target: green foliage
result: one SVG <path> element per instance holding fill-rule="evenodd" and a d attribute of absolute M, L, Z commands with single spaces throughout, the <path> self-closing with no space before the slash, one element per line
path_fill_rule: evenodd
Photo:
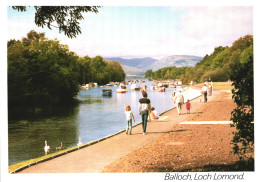
<path fill-rule="evenodd" d="M 87 56 L 80 58 L 73 52 L 69 51 L 68 46 L 60 44 L 58 40 L 48 40 L 43 33 L 38 33 L 34 31 L 30 31 L 21 41 L 11 40 L 7 42 L 8 50 L 8 100 L 9 106 L 18 105 L 30 105 L 35 107 L 71 101 L 78 94 L 79 88 L 79 84 L 83 84 L 91 82 L 96 82 L 99 84 L 105 84 L 111 81 L 123 81 L 125 78 L 125 74 L 121 66 L 118 62 L 106 62 L 100 55 L 93 58 Z"/>
<path fill-rule="evenodd" d="M 74 38 L 79 34 L 81 33 L 81 29 L 79 25 L 79 20 L 85 19 L 84 18 L 82 14 L 82 13 L 91 12 L 98 13 L 98 8 L 100 8 L 100 6 L 34 6 L 35 10 L 36 10 L 35 15 L 35 24 L 40 27 L 46 27 L 46 26 L 50 29 L 52 29 L 52 27 L 58 28 L 60 33 L 64 31 L 64 34 L 70 38 Z M 13 6 L 12 8 L 16 10 L 21 12 L 26 11 L 26 6 Z"/>
<path fill-rule="evenodd" d="M 229 77 L 228 76 L 224 70 L 219 68 L 215 70 L 211 70 L 204 73 L 201 78 L 200 82 L 203 82 L 204 79 L 209 80 L 210 77 L 210 80 L 217 80 L 223 82 L 223 81 L 227 81 Z"/>
<path fill-rule="evenodd" d="M 239 60 L 241 55 L 244 50 L 253 45 L 253 35 L 247 35 L 240 38 L 233 43 L 231 47 L 227 47 L 220 46 L 215 48 L 213 53 L 205 56 L 202 60 L 193 67 L 180 67 L 182 68 L 170 67 L 162 68 L 156 71 L 152 74 L 153 79 L 181 79 L 184 84 L 188 84 L 192 81 L 197 82 L 202 82 L 206 79 L 210 79 L 215 82 L 222 81 L 227 81 L 230 77 L 233 71 L 237 69 L 238 66 L 240 66 Z M 148 74 L 149 72 L 145 73 Z"/>
<path fill-rule="evenodd" d="M 44 37 L 44 34 L 39 34 L 34 31 L 27 33 L 27 37 L 15 43 L 9 43 L 8 52 L 8 99 L 9 105 L 32 105 L 36 106 L 70 100 L 78 93 L 78 84 L 77 80 L 78 76 L 78 68 L 76 62 L 78 58 L 75 53 L 69 51 L 68 47 L 60 44 L 58 40 L 49 40 Z"/>
<path fill-rule="evenodd" d="M 234 89 L 232 90 L 233 98 L 237 105 L 237 108 L 232 111 L 232 115 L 231 119 L 234 123 L 234 125 L 237 129 L 233 140 L 234 148 L 234 152 L 241 155 L 245 154 L 247 152 L 252 152 L 254 149 L 254 101 L 253 78 L 253 47 L 251 44 L 248 48 L 244 49 L 239 58 L 239 62 L 235 65 L 234 69 L 230 77 L 233 82 Z"/>
<path fill-rule="evenodd" d="M 152 69 L 150 69 L 146 71 L 144 77 L 150 79 L 153 77 L 153 73 Z"/>
<path fill-rule="evenodd" d="M 156 80 L 165 79 L 163 80 L 170 79 L 180 79 L 181 77 L 181 75 L 183 75 L 188 67 L 182 67 L 178 68 L 175 66 L 171 67 L 168 67 L 162 68 L 152 73 L 152 78 Z M 150 72 L 146 73 L 149 74 L 149 73 Z"/>
<path fill-rule="evenodd" d="M 79 80 L 80 83 L 83 84 L 94 82 L 98 83 L 99 85 L 103 85 L 108 83 L 112 81 L 116 81 L 120 82 L 125 80 L 125 73 L 122 67 L 119 62 L 115 61 L 112 61 L 112 62 L 104 60 L 101 56 L 97 56 L 93 58 L 90 58 L 87 56 L 84 57 L 79 59 L 80 71 L 80 75 L 82 75 Z"/>

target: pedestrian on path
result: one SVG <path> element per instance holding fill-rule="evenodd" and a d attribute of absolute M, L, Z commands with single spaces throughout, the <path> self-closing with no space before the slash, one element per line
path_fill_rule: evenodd
<path fill-rule="evenodd" d="M 182 90 L 179 90 L 174 99 L 174 105 L 176 102 L 177 106 L 177 111 L 180 116 L 181 114 L 182 105 L 184 102 L 184 97 L 181 91 Z"/>
<path fill-rule="evenodd" d="M 191 106 L 191 104 L 188 98 L 186 104 L 187 113 L 189 114 L 190 112 Z"/>
<path fill-rule="evenodd" d="M 132 120 L 133 118 L 135 123 L 135 119 L 132 110 L 131 112 L 131 108 L 130 105 L 126 105 L 126 112 L 125 110 L 127 124 L 126 127 L 126 134 L 130 134 L 131 136 L 132 132 Z"/>
<path fill-rule="evenodd" d="M 209 84 L 209 96 L 213 95 L 212 94 L 212 86 L 213 85 Z"/>
<path fill-rule="evenodd" d="M 147 121 L 149 116 L 149 112 L 151 108 L 151 103 L 149 99 L 147 98 L 148 96 L 146 92 L 142 92 L 143 98 L 142 97 L 139 101 L 139 116 L 140 114 L 142 119 L 143 135 L 147 134 L 146 133 Z"/>
<path fill-rule="evenodd" d="M 204 103 L 207 102 L 207 92 L 208 90 L 206 84 L 204 84 L 204 87 L 202 89 L 202 93 L 204 97 Z"/>

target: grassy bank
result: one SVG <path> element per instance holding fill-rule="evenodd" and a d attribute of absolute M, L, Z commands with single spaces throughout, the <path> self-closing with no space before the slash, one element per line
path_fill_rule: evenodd
<path fill-rule="evenodd" d="M 231 90 L 233 89 L 232 82 L 213 82 L 213 90 Z M 198 85 L 195 85 L 195 87 L 200 88 L 202 88 L 203 84 L 202 86 L 203 83 L 202 83 Z"/>
<path fill-rule="evenodd" d="M 40 161 L 50 158 L 54 158 L 56 156 L 60 154 L 62 154 L 74 149 L 76 149 L 79 147 L 73 147 L 71 148 L 67 148 L 69 149 L 59 151 L 54 153 L 43 156 L 29 160 L 17 163 L 9 166 L 8 168 L 8 172 L 10 173 L 22 167 L 36 163 L 40 163 Z"/>

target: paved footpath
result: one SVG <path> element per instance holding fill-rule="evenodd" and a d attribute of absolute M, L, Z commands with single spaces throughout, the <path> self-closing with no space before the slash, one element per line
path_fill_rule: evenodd
<path fill-rule="evenodd" d="M 36 165 L 32 166 L 21 171 L 20 173 L 97 173 L 102 172 L 103 168 L 118 159 L 146 145 L 163 134 L 168 132 L 174 126 L 188 118 L 189 114 L 186 114 L 186 109 L 184 104 L 181 112 L 184 114 L 178 115 L 176 109 L 173 109 L 165 113 L 161 116 L 159 120 L 148 122 L 147 131 L 147 135 L 142 135 L 142 126 L 141 124 L 134 127 L 132 131 L 132 135 L 126 135 L 125 132 L 122 133 L 82 149 L 76 151 Z M 191 113 L 195 113 L 198 108 L 205 104 L 199 100 L 203 101 L 202 97 L 200 97 L 191 101 L 192 105 Z M 208 101 L 212 100 L 219 92 L 215 91 L 212 96 L 208 97 Z"/>

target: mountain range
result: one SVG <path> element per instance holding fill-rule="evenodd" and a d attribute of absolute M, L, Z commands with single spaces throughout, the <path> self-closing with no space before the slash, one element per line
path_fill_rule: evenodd
<path fill-rule="evenodd" d="M 187 55 L 174 55 L 170 56 L 164 57 L 160 59 L 156 59 L 149 57 L 139 58 L 135 58 L 127 59 L 119 57 L 114 57 L 104 58 L 105 60 L 110 61 L 118 61 L 122 66 L 127 76 L 128 75 L 144 75 L 144 74 L 147 70 L 151 69 L 154 71 L 164 67 L 174 66 L 178 67 L 189 66 L 193 67 L 194 66 L 203 59 L 203 57 Z"/>

